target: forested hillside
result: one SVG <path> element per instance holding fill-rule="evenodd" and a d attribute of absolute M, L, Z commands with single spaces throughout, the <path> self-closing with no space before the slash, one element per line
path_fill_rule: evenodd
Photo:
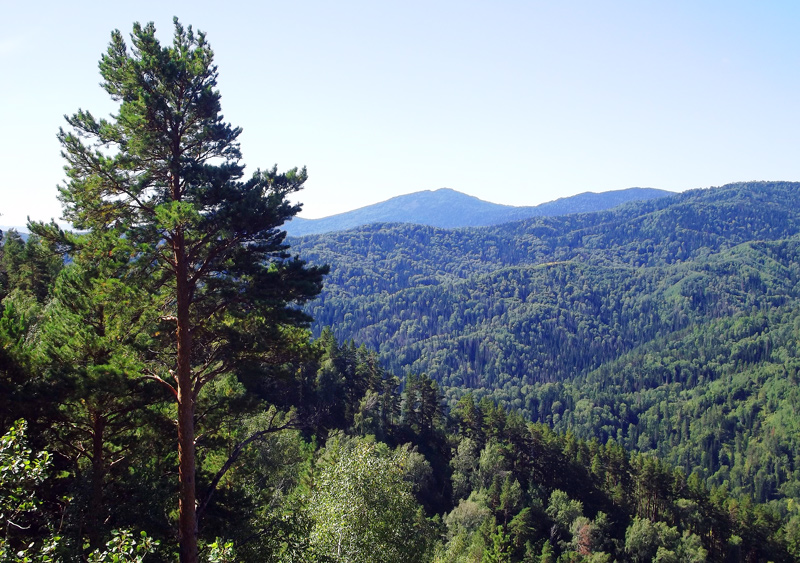
<path fill-rule="evenodd" d="M 431 375 L 386 370 L 377 352 L 338 341 L 330 329 L 311 342 L 306 331 L 285 327 L 282 347 L 215 380 L 198 407 L 197 476 L 203 561 L 374 561 L 377 552 L 383 561 L 791 561 L 800 556 L 800 515 L 796 500 L 797 394 L 796 241 L 746 242 L 687 262 L 639 268 L 572 261 L 490 269 L 475 277 L 447 274 L 463 292 L 479 287 L 494 304 L 510 343 L 515 337 L 511 320 L 534 295 L 545 313 L 525 326 L 541 340 L 556 323 L 571 323 L 538 350 L 550 354 L 527 379 L 498 376 L 518 353 L 537 357 L 522 348 L 501 357 L 503 339 L 473 336 L 474 349 L 445 349 L 437 370 L 452 370 L 442 389 Z M 34 234 L 26 240 L 6 232 L 0 256 L 0 431 L 0 512 L 8 525 L 0 542 L 1 559 L 13 561 L 15 552 L 35 561 L 100 561 L 132 553 L 137 560 L 170 561 L 176 558 L 174 407 L 162 386 L 146 377 L 146 361 L 158 334 L 130 331 L 132 300 L 147 297 L 108 278 L 94 278 L 84 262 L 65 261 L 59 246 Z M 455 371 L 478 361 L 484 353 L 474 392 L 465 392 Z M 476 297 L 470 316 L 475 324 L 488 316 Z M 496 296 L 512 288 L 522 293 L 506 298 Z M 494 342 L 494 361 L 482 341 Z M 567 360 L 585 368 L 561 369 Z M 626 446 L 646 453 L 629 455 Z M 559 348 L 559 338 L 574 338 Z"/>
<path fill-rule="evenodd" d="M 664 260 L 608 247 L 596 264 L 560 255 L 559 261 L 492 267 L 488 257 L 462 243 L 450 246 L 471 257 L 441 276 L 449 282 L 396 291 L 396 295 L 431 295 L 428 307 L 445 307 L 447 294 L 475 302 L 463 314 L 452 300 L 439 325 L 457 333 L 459 317 L 474 324 L 459 349 L 439 335 L 438 363 L 424 374 L 387 369 L 378 353 L 335 338 L 336 325 L 311 342 L 306 331 L 286 328 L 281 348 L 216 380 L 199 406 L 197 476 L 203 561 L 373 561 L 377 551 L 383 561 L 792 561 L 800 557 L 800 518 L 796 466 L 798 405 L 796 268 L 798 244 L 794 239 L 724 244 L 718 236 L 714 253 L 686 245 L 694 260 Z M 0 265 L 0 294 L 4 308 L 0 323 L 0 468 L 0 510 L 9 525 L 0 541 L 4 561 L 19 553 L 36 561 L 104 560 L 127 553 L 152 561 L 176 560 L 174 408 L 161 386 L 143 376 L 153 339 L 143 334 L 128 343 L 131 299 L 147 299 L 107 278 L 91 278 L 84 263 L 65 261 L 60 246 L 33 234 L 26 242 L 12 232 L 4 234 Z M 408 347 L 392 332 L 385 337 L 415 365 L 423 367 L 424 346 Z M 418 298 L 378 313 L 390 321 L 407 307 L 413 314 L 425 302 Z M 433 237 L 469 240 L 474 231 L 432 232 Z M 465 391 L 468 378 L 457 373 L 472 365 L 474 391 Z M 546 238 L 525 242 L 546 256 Z M 489 233 L 499 238 L 525 226 L 513 225 Z M 634 267 L 632 257 L 645 256 L 657 265 Z M 380 353 L 388 362 L 392 347 L 380 346 Z M 503 375 L 516 365 L 521 377 Z M 546 340 L 537 348 L 522 344 Z"/>
<path fill-rule="evenodd" d="M 751 183 L 687 192 L 668 198 L 629 204 L 608 212 L 531 220 L 482 229 L 444 230 L 408 225 L 388 225 L 292 241 L 303 256 L 332 265 L 323 295 L 308 308 L 319 327 L 331 325 L 339 338 L 351 338 L 377 350 L 386 367 L 400 373 L 426 373 L 441 383 L 451 404 L 470 389 L 558 429 L 605 441 L 609 436 L 633 450 L 655 451 L 665 460 L 762 501 L 799 496 L 800 446 L 797 441 L 796 312 L 800 309 L 798 243 L 800 183 Z"/>
<path fill-rule="evenodd" d="M 688 475 L 649 455 L 630 455 L 619 443 L 580 440 L 571 432 L 556 434 L 548 425 L 527 423 L 520 413 L 467 393 L 448 411 L 437 383 L 425 375 L 400 378 L 382 368 L 375 352 L 336 340 L 329 330 L 313 342 L 301 341 L 286 362 L 220 379 L 203 411 L 204 432 L 198 441 L 198 482 L 206 493 L 201 497 L 203 561 L 350 562 L 452 562 L 771 561 L 790 562 L 800 555 L 800 515 L 795 508 L 760 505 L 720 487 L 707 487 L 699 473 Z M 173 456 L 168 398 L 140 379 L 101 412 L 96 400 L 110 397 L 107 377 L 83 378 L 40 346 L 50 338 L 37 332 L 45 318 L 35 321 L 55 278 L 68 274 L 34 235 L 24 246 L 12 233 L 5 241 L 1 272 L 26 271 L 47 282 L 27 286 L 19 276 L 3 275 L 1 287 L 6 307 L 0 326 L 0 382 L 4 387 L 1 450 L 0 512 L 10 525 L 0 540 L 2 561 L 175 561 Z M 98 443 L 96 417 L 108 421 L 107 431 Z M 104 552 L 93 547 L 108 539 Z"/>

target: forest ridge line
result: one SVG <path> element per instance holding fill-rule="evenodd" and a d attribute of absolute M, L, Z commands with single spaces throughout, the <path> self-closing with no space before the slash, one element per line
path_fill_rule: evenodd
<path fill-rule="evenodd" d="M 345 230 L 375 223 L 411 223 L 443 228 L 457 228 L 495 225 L 540 216 L 554 216 L 606 210 L 631 201 L 645 200 L 671 196 L 674 192 L 650 188 L 632 188 L 595 193 L 587 192 L 554 200 L 534 206 L 515 206 L 493 203 L 447 188 L 427 190 L 397 196 L 381 202 L 345 212 L 317 219 L 294 218 L 284 226 L 289 236 L 300 236 Z"/>

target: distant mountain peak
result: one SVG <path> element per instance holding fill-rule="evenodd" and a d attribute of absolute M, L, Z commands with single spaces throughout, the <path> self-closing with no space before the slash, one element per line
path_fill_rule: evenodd
<path fill-rule="evenodd" d="M 393 197 L 385 201 L 327 217 L 316 219 L 295 218 L 285 226 L 289 236 L 301 236 L 346 230 L 374 223 L 413 223 L 442 228 L 457 228 L 495 225 L 540 216 L 553 216 L 606 210 L 631 201 L 652 199 L 673 195 L 673 192 L 648 188 L 634 188 L 598 193 L 586 192 L 535 206 L 515 206 L 492 203 L 447 187 L 430 190 L 425 190 Z"/>

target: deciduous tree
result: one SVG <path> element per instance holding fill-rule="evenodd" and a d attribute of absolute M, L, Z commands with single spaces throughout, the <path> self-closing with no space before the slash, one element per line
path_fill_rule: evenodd
<path fill-rule="evenodd" d="M 377 556 L 384 562 L 409 562 L 422 560 L 430 539 L 428 526 L 412 493 L 412 483 L 407 480 L 406 471 L 411 464 L 412 452 L 407 448 L 399 448 L 393 452 L 380 445 L 359 439 L 344 441 L 333 437 L 328 443 L 324 465 L 311 500 L 310 510 L 315 522 L 311 534 L 311 544 L 315 554 L 323 560 L 341 562 L 374 562 Z"/>

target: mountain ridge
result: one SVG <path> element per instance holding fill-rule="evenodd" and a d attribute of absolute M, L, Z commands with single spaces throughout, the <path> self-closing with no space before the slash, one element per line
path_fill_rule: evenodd
<path fill-rule="evenodd" d="M 540 216 L 553 216 L 606 210 L 628 202 L 667 197 L 675 193 L 652 188 L 632 188 L 602 192 L 586 192 L 533 206 L 513 206 L 493 203 L 447 188 L 441 188 L 436 190 L 426 190 L 402 195 L 368 206 L 318 219 L 295 218 L 284 226 L 289 236 L 295 237 L 341 231 L 376 223 L 412 223 L 444 228 L 454 228 L 488 226 Z"/>

